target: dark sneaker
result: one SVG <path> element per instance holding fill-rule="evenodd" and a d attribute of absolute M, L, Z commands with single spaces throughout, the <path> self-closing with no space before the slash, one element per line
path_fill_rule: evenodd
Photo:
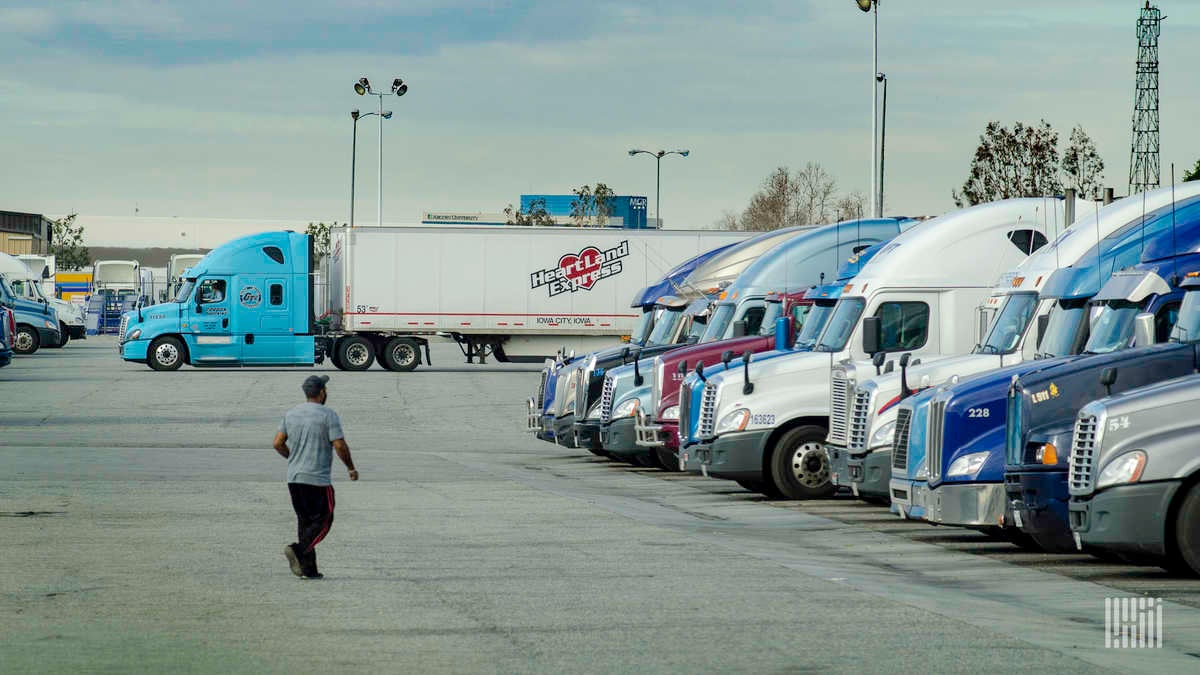
<path fill-rule="evenodd" d="M 288 561 L 291 570 L 294 575 L 298 577 L 304 576 L 301 561 L 296 552 L 293 544 L 290 544 L 285 547 L 284 554 Z"/>

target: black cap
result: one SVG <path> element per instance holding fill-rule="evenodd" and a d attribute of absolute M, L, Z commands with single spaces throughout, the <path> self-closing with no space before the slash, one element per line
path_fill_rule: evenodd
<path fill-rule="evenodd" d="M 323 389 L 330 378 L 326 376 L 311 375 L 305 379 L 302 385 L 302 389 L 307 397 L 312 398 L 318 396 Z"/>

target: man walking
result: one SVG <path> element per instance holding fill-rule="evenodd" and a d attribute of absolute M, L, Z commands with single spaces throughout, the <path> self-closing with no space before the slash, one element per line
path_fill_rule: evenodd
<path fill-rule="evenodd" d="M 298 523 L 298 541 L 285 547 L 284 553 L 294 574 L 300 578 L 317 579 L 324 577 L 317 569 L 315 547 L 328 533 L 333 521 L 334 493 L 330 477 L 333 451 L 346 466 L 350 480 L 357 481 L 359 476 L 345 440 L 338 415 L 326 405 L 328 376 L 312 376 L 306 378 L 301 386 L 307 401 L 291 409 L 285 414 L 274 440 L 274 449 L 288 461 L 287 483 Z"/>

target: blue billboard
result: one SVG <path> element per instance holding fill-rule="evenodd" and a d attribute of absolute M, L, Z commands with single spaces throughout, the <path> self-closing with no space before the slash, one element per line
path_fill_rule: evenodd
<path fill-rule="evenodd" d="M 611 222 L 610 226 L 628 229 L 647 229 L 647 198 L 643 196 L 613 196 L 611 200 L 612 207 L 611 218 L 619 222 Z M 544 200 L 547 214 L 559 218 L 568 218 L 572 213 L 572 202 L 578 200 L 575 195 L 520 195 L 520 210 L 524 213 L 528 213 L 532 203 L 536 200 Z"/>

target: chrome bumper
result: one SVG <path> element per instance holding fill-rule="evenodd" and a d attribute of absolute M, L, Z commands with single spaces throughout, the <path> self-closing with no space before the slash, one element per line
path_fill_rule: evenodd
<path fill-rule="evenodd" d="M 530 397 L 527 401 L 527 406 L 528 410 L 527 417 L 527 431 L 531 433 L 541 433 L 544 429 L 542 422 L 542 411 L 537 408 L 534 397 Z"/>
<path fill-rule="evenodd" d="M 998 526 L 1003 524 L 1007 502 L 1004 483 L 977 483 L 963 485 L 943 484 L 934 489 L 927 489 L 927 493 L 924 497 L 926 509 L 925 519 L 931 522 L 950 525 L 973 526 Z"/>
<path fill-rule="evenodd" d="M 894 511 L 902 518 L 921 519 L 927 519 L 927 507 L 930 495 L 930 490 L 925 482 L 900 479 L 889 480 L 889 494 Z"/>
<path fill-rule="evenodd" d="M 644 414 L 643 410 L 640 408 L 636 411 L 635 432 L 635 441 L 637 446 L 641 447 L 656 448 L 665 445 L 665 440 L 660 435 L 662 431 L 662 426 L 653 424 L 652 419 Z"/>

